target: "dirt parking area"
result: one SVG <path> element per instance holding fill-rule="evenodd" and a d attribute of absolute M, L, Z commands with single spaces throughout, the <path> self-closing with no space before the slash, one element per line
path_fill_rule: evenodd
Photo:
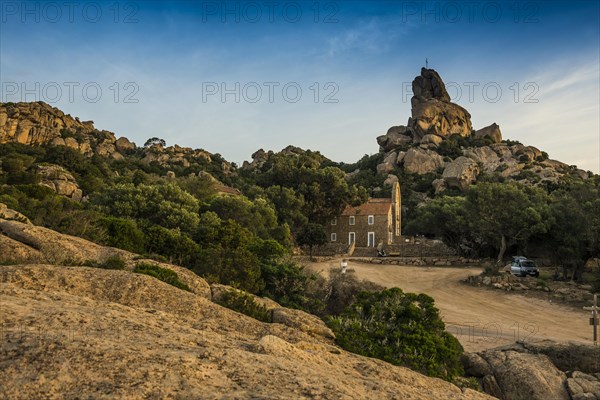
<path fill-rule="evenodd" d="M 386 287 L 398 287 L 407 292 L 425 293 L 434 298 L 449 331 L 459 339 L 466 351 L 478 351 L 512 343 L 517 340 L 546 339 L 591 343 L 591 328 L 588 324 L 589 313 L 540 299 L 527 297 L 522 295 L 484 289 L 468 285 L 461 281 L 472 275 L 479 274 L 483 269 L 472 267 L 423 267 L 354 263 L 350 259 L 348 267 L 360 279 L 364 279 Z M 339 268 L 339 260 L 307 264 L 311 270 L 327 275 L 330 268 Z"/>

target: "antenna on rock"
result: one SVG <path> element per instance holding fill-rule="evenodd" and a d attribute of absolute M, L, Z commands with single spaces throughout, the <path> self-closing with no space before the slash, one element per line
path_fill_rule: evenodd
<path fill-rule="evenodd" d="M 426 69 L 428 69 L 428 60 L 426 57 Z"/>

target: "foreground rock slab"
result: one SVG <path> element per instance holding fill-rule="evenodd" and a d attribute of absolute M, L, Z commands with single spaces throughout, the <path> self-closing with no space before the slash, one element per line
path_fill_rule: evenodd
<path fill-rule="evenodd" d="M 17 399 L 50 398 L 193 399 L 299 399 L 304 398 L 339 399 L 492 399 L 486 395 L 470 390 L 463 391 L 452 384 L 376 360 L 351 354 L 304 332 L 281 324 L 266 324 L 219 306 L 202 296 L 180 290 L 150 277 L 129 272 L 82 267 L 38 265 L 0 266 L 0 296 L 2 307 L 0 323 L 3 328 L 0 343 L 0 385 L 2 398 Z"/>

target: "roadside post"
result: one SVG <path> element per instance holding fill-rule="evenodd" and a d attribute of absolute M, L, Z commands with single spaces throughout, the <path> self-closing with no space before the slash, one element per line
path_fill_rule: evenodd
<path fill-rule="evenodd" d="M 593 327 L 593 341 L 594 345 L 598 345 L 598 333 L 599 317 L 598 317 L 600 309 L 597 302 L 597 294 L 594 294 L 593 305 L 594 306 L 588 307 L 583 307 L 584 310 L 592 311 L 592 315 L 589 322 Z"/>

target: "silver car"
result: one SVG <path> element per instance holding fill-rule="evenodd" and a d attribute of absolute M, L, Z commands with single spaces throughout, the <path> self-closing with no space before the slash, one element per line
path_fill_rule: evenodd
<path fill-rule="evenodd" d="M 539 277 L 539 270 L 533 261 L 521 256 L 517 256 L 513 258 L 511 265 L 511 273 L 514 275 L 523 277 L 526 276 L 530 276 Z"/>

